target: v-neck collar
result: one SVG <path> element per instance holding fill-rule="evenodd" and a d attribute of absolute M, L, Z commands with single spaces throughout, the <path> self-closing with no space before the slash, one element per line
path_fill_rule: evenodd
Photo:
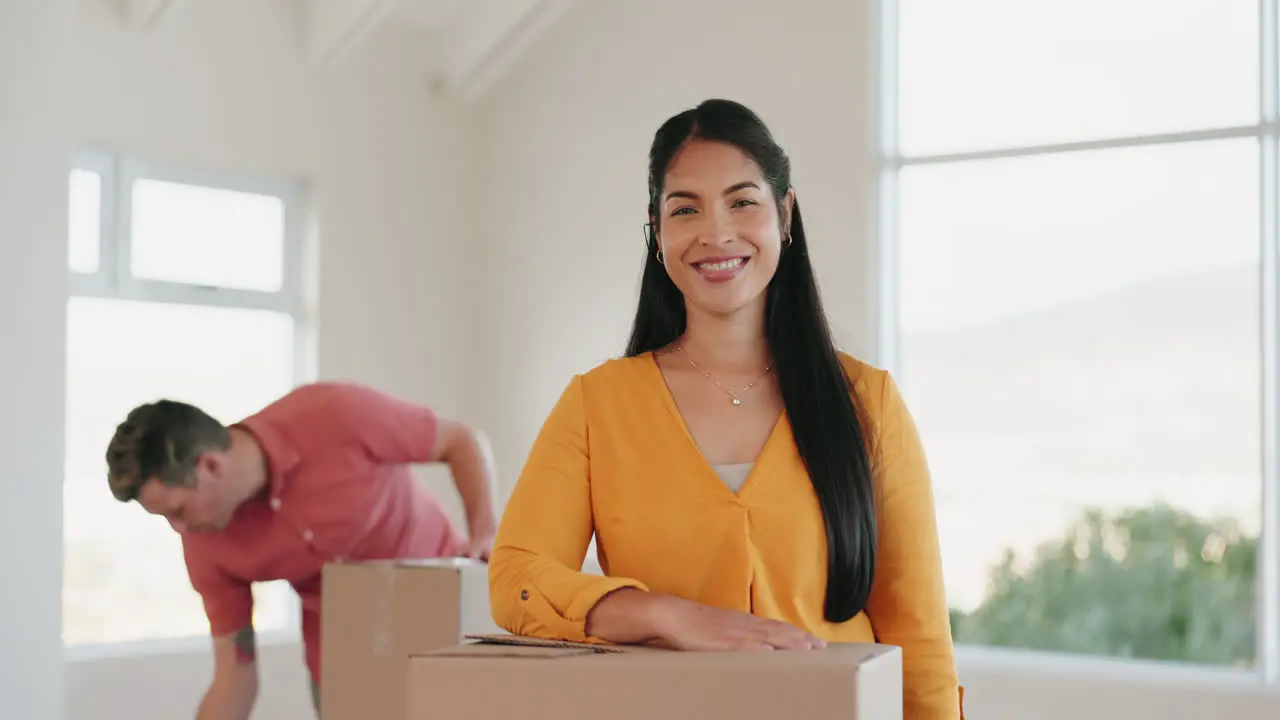
<path fill-rule="evenodd" d="M 645 353 L 643 361 L 657 386 L 657 391 L 676 426 L 685 439 L 686 449 L 694 455 L 701 468 L 701 475 L 716 485 L 720 491 L 728 493 L 736 499 L 743 497 L 757 482 L 756 478 L 761 472 L 762 465 L 766 465 L 771 455 L 771 451 L 781 433 L 788 429 L 788 422 L 785 409 L 780 413 L 768 438 L 752 463 L 752 467 L 742 485 L 736 493 L 727 486 L 720 478 L 714 467 L 702 452 L 687 425 L 657 360 L 656 352 Z"/>

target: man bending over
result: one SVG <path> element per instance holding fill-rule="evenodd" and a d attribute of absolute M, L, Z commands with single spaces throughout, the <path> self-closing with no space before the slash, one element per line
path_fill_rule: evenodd
<path fill-rule="evenodd" d="M 165 517 L 180 535 L 190 582 L 201 596 L 214 638 L 215 674 L 198 710 L 197 720 L 246 720 L 258 691 L 251 583 L 284 579 L 291 583 L 301 599 L 302 627 L 313 700 L 319 706 L 321 569 L 325 563 L 379 559 L 465 556 L 487 561 L 496 524 L 492 493 L 494 471 L 486 442 L 473 428 L 438 417 L 431 410 L 353 383 L 326 382 L 301 386 L 250 417 L 226 427 L 197 407 L 167 399 L 139 406 L 118 427 L 106 453 L 111 492 L 121 502 L 137 501 L 147 512 Z M 469 539 L 460 537 L 435 499 L 412 480 L 411 463 L 446 463 L 466 509 Z"/>

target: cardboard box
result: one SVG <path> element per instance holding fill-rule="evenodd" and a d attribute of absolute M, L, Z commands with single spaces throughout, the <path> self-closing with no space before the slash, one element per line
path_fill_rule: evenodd
<path fill-rule="evenodd" d="M 321 658 L 320 709 L 323 720 L 404 720 L 405 680 L 409 655 L 457 645 L 468 634 L 501 632 L 492 621 L 488 592 L 488 565 L 458 557 L 433 559 L 377 561 L 326 565 L 323 572 L 321 614 Z"/>
<path fill-rule="evenodd" d="M 822 650 L 780 652 L 686 652 L 639 647 L 607 646 L 552 642 L 499 634 L 467 638 L 473 642 L 414 655 L 409 661 L 406 720 L 669 720 L 903 720 L 902 649 L 880 644 L 833 644 Z"/>

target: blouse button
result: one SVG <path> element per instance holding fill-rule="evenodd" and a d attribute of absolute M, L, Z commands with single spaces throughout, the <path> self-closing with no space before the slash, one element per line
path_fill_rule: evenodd
<path fill-rule="evenodd" d="M 528 600 L 529 598 L 529 593 L 527 590 L 523 590 L 520 596 L 522 601 L 523 600 Z"/>

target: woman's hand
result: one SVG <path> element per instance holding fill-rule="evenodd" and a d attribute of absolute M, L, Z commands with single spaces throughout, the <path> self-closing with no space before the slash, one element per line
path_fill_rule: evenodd
<path fill-rule="evenodd" d="M 770 650 L 809 649 L 826 647 L 824 641 L 788 623 L 758 617 L 744 612 L 713 607 L 685 600 L 674 596 L 653 594 L 636 589 L 628 588 L 614 592 L 602 599 L 588 615 L 587 634 L 615 643 L 656 643 L 682 650 Z"/>
<path fill-rule="evenodd" d="M 709 606 L 670 596 L 657 598 L 654 615 L 657 634 L 662 642 L 676 649 L 721 651 L 792 650 L 820 649 L 826 646 L 826 642 L 789 623 L 760 617 L 744 612 Z"/>

